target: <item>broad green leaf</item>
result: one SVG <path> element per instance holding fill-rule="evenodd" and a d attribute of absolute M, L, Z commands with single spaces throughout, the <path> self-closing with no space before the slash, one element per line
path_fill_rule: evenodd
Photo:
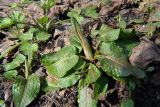
<path fill-rule="evenodd" d="M 119 39 L 130 39 L 128 38 L 132 39 L 135 35 L 135 31 L 131 28 L 127 28 L 129 29 L 120 29 L 120 34 Z"/>
<path fill-rule="evenodd" d="M 38 23 L 41 23 L 39 24 L 44 25 L 48 23 L 49 19 L 47 16 L 45 16 L 41 17 L 39 20 L 38 18 Z"/>
<path fill-rule="evenodd" d="M 94 82 L 99 78 L 101 73 L 100 72 L 100 71 L 95 65 L 90 63 L 90 65 L 88 69 L 88 73 L 85 80 L 87 84 L 90 84 Z"/>
<path fill-rule="evenodd" d="M 134 107 L 134 103 L 132 99 L 128 98 L 124 98 L 123 100 L 122 98 L 121 107 Z"/>
<path fill-rule="evenodd" d="M 27 33 L 22 33 L 24 34 L 20 35 L 19 39 L 22 41 L 25 41 L 32 40 L 33 36 L 33 33 L 31 32 L 25 32 Z"/>
<path fill-rule="evenodd" d="M 108 88 L 108 79 L 105 77 L 101 76 L 95 83 L 93 95 L 94 98 L 97 99 L 100 97 L 105 95 Z"/>
<path fill-rule="evenodd" d="M 144 78 L 145 74 L 144 71 L 141 70 L 136 67 L 132 66 L 128 61 L 125 54 L 123 53 L 123 49 L 118 46 L 114 43 L 113 42 L 109 43 L 106 43 L 102 42 L 100 46 L 100 52 L 102 55 L 95 57 L 100 61 L 102 69 L 107 73 L 112 76 L 120 78 L 118 77 L 125 77 L 131 75 L 133 75 L 137 77 L 138 78 Z"/>
<path fill-rule="evenodd" d="M 75 70 L 83 70 L 86 66 L 86 64 L 87 62 L 83 60 L 84 59 L 80 57 L 78 62 L 74 67 Z"/>
<path fill-rule="evenodd" d="M 8 71 L 4 72 L 3 76 L 7 79 L 11 79 L 16 77 L 18 73 L 17 70 L 10 70 L 12 71 Z"/>
<path fill-rule="evenodd" d="M 36 39 L 39 41 L 45 41 L 49 39 L 50 37 L 50 35 L 46 32 L 40 32 L 36 35 Z"/>
<path fill-rule="evenodd" d="M 76 20 L 79 22 L 77 23 L 81 23 L 84 19 L 80 14 L 80 12 L 75 11 L 77 10 L 73 10 L 67 13 L 67 15 L 68 17 L 73 18 L 73 17 L 77 19 Z M 71 22 L 73 23 L 72 19 Z"/>
<path fill-rule="evenodd" d="M 25 43 L 22 43 L 19 49 L 20 49 L 20 52 L 21 50 L 24 54 L 29 56 L 33 56 L 36 51 L 37 53 L 38 48 L 38 44 L 36 43 L 32 44 L 28 42 L 23 42 Z"/>
<path fill-rule="evenodd" d="M 48 66 L 45 66 L 50 76 L 57 77 L 59 78 L 65 76 L 69 70 L 70 70 L 78 63 L 79 57 L 76 55 L 74 55 L 70 57 L 66 57 Z"/>
<path fill-rule="evenodd" d="M 71 74 L 71 75 L 61 78 L 54 79 L 54 78 L 47 77 L 46 80 L 46 85 L 43 90 L 47 91 L 45 92 L 52 91 L 51 89 L 53 89 L 66 88 L 72 86 L 80 79 L 80 75 Z"/>
<path fill-rule="evenodd" d="M 77 51 L 75 47 L 71 45 L 68 45 L 64 47 L 59 51 L 55 53 L 50 53 L 42 56 L 41 61 L 42 64 L 46 66 L 50 65 L 61 59 L 63 59 L 67 57 L 69 57 L 73 55 L 77 54 Z"/>
<path fill-rule="evenodd" d="M 86 8 L 82 10 L 82 14 L 83 12 L 85 16 L 88 16 L 92 18 L 97 18 L 98 16 L 98 14 L 96 10 L 98 8 L 95 6 L 90 6 L 86 7 Z"/>
<path fill-rule="evenodd" d="M 22 64 L 26 59 L 26 57 L 22 54 L 18 54 L 13 60 L 12 62 L 8 63 L 3 66 L 6 72 L 7 71 L 12 70 L 20 66 L 20 64 Z"/>
<path fill-rule="evenodd" d="M 126 57 L 124 53 L 123 54 L 123 49 L 120 47 L 115 44 L 117 43 L 111 42 L 107 43 L 105 42 L 101 42 L 99 51 L 101 51 L 99 52 L 103 55 L 111 56 L 117 58 L 121 58 L 122 56 L 122 58 Z"/>
<path fill-rule="evenodd" d="M 78 87 L 78 103 L 79 107 L 97 107 L 97 100 L 93 99 L 93 90 L 91 90 L 87 85 L 86 87 L 85 83 L 82 83 L 85 81 L 81 80 L 80 79 L 79 85 L 82 85 Z"/>
<path fill-rule="evenodd" d="M 103 24 L 100 29 L 99 32 L 99 40 L 106 42 L 114 41 L 118 39 L 120 33 L 120 29 L 114 29 L 110 28 Z"/>
<path fill-rule="evenodd" d="M 120 21 L 119 23 L 118 21 L 118 26 L 121 28 L 125 29 L 126 27 L 126 22 L 124 21 Z"/>
<path fill-rule="evenodd" d="M 79 38 L 81 42 L 81 44 L 83 48 L 84 53 L 86 58 L 87 59 L 91 61 L 93 61 L 93 56 L 91 48 L 87 39 L 83 33 L 80 25 L 76 19 L 76 18 L 73 17 L 72 20 L 75 30 L 75 31 Z"/>
<path fill-rule="evenodd" d="M 0 20 L 0 29 L 11 26 L 13 23 L 13 21 L 9 18 L 4 18 Z"/>
<path fill-rule="evenodd" d="M 47 9 L 48 10 L 53 6 L 55 5 L 56 1 L 54 0 L 40 0 L 40 3 L 43 9 Z"/>
<path fill-rule="evenodd" d="M 16 107 L 25 107 L 33 101 L 36 97 L 39 92 L 40 88 L 40 82 L 39 77 L 35 74 L 33 74 L 29 76 L 27 80 L 24 78 L 20 76 L 17 77 L 14 82 L 12 90 L 13 98 L 14 104 L 15 102 Z"/>
<path fill-rule="evenodd" d="M 116 44 L 122 48 L 123 48 L 124 52 L 124 54 L 127 54 L 125 55 L 129 57 L 132 51 L 132 49 L 138 45 L 139 41 L 135 40 L 137 39 L 131 38 L 133 39 L 121 40 L 116 41 Z"/>
<path fill-rule="evenodd" d="M 131 75 L 130 69 L 128 65 L 128 63 L 126 63 L 124 59 L 120 59 L 122 60 L 118 59 L 118 60 L 113 58 L 114 57 L 108 56 L 96 56 L 96 57 L 99 61 L 101 64 L 101 68 L 109 75 L 116 78 L 125 77 Z"/>
<path fill-rule="evenodd" d="M 77 35 L 75 36 L 71 36 L 70 39 L 70 43 L 77 48 L 78 48 L 79 52 L 79 54 L 82 50 L 81 42 Z"/>

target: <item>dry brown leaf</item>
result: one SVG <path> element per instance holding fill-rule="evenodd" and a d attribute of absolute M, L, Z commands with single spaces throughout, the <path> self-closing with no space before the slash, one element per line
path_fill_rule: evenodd
<path fill-rule="evenodd" d="M 1 53 L 6 50 L 6 49 L 12 45 L 16 44 L 14 43 L 15 42 L 7 39 L 2 43 L 0 45 L 0 53 Z"/>
<path fill-rule="evenodd" d="M 141 41 L 139 45 L 132 50 L 132 53 L 129 59 L 132 65 L 136 66 L 140 68 L 145 69 L 148 65 L 149 64 L 154 61 L 160 61 L 160 49 L 151 43 L 145 41 Z"/>

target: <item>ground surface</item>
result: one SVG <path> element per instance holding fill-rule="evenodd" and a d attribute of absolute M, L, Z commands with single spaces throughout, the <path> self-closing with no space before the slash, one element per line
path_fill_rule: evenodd
<path fill-rule="evenodd" d="M 149 68 L 146 67 L 154 67 L 153 71 L 148 73 L 146 79 L 142 80 L 137 84 L 135 89 L 132 93 L 132 97 L 135 103 L 135 107 L 160 107 L 160 65 L 159 61 L 160 55 L 158 46 L 159 44 L 159 33 L 158 35 L 159 28 L 156 27 L 149 38 L 152 41 L 146 42 L 138 47 L 135 51 L 139 51 L 142 55 L 142 59 L 137 59 L 136 55 L 132 54 L 130 58 L 131 63 L 139 66 L 140 68 L 145 70 Z M 148 5 L 148 2 L 144 0 L 111 0 L 112 2 L 100 8 L 99 13 L 102 17 L 101 20 L 106 24 L 114 28 L 116 25 L 115 16 L 119 15 L 125 19 L 129 28 L 134 28 L 137 33 L 137 38 L 141 37 L 146 35 L 149 28 L 146 26 L 148 21 L 154 22 L 158 20 L 152 16 L 151 13 L 146 13 L 146 9 Z M 47 94 L 41 91 L 38 96 L 28 107 L 78 107 L 77 96 L 77 84 L 74 86 L 66 89 L 62 89 L 54 93 Z M 125 85 L 120 83 L 116 81 L 110 77 L 109 82 L 109 86 L 108 91 L 103 98 L 98 101 L 98 107 L 120 107 L 120 103 L 123 97 L 128 96 Z M 53 27 L 50 31 L 54 36 L 46 43 L 42 44 L 42 48 L 40 53 L 46 54 L 45 53 L 56 51 L 68 43 L 68 32 L 66 31 L 65 24 L 57 27 Z M 75 7 L 80 5 L 83 8 L 89 5 L 95 4 L 100 2 L 100 0 L 57 0 L 57 4 L 51 10 L 49 15 L 51 18 L 54 14 L 58 14 L 58 19 L 68 19 L 67 14 L 70 8 Z M 0 98 L 5 100 L 6 105 L 13 107 L 12 97 L 11 93 L 12 83 L 11 81 L 6 81 L 2 75 L 0 75 Z M 20 0 L 0 0 L 0 17 L 5 17 L 9 13 L 7 4 L 17 2 Z M 3 31 L 0 35 L 0 52 L 5 48 L 12 44 L 12 42 L 6 40 L 8 38 Z M 40 64 L 37 56 L 37 61 L 35 61 L 34 68 L 41 77 L 46 75 L 44 68 Z M 146 22 L 142 24 L 135 25 L 129 22 L 130 19 L 142 19 Z M 154 0 L 150 0 L 156 12 L 156 10 L 160 9 L 160 5 L 158 1 Z M 28 8 L 37 12 L 34 17 L 40 16 L 40 10 L 34 8 L 34 5 L 29 5 Z M 146 56 L 150 56 L 150 59 L 147 59 Z M 4 72 L 0 68 L 0 73 Z M 2 64 L 2 61 L 0 61 L 0 64 Z M 143 41 L 142 39 L 139 43 Z M 154 50 L 158 50 L 158 52 Z"/>

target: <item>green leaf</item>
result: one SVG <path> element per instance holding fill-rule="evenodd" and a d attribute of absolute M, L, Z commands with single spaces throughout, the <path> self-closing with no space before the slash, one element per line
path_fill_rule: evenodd
<path fill-rule="evenodd" d="M 85 16 L 88 16 L 92 18 L 97 18 L 98 16 L 98 14 L 96 10 L 98 8 L 95 6 L 90 6 L 86 7 L 86 8 L 82 10 L 82 14 L 83 12 Z"/>
<path fill-rule="evenodd" d="M 102 4 L 105 5 L 111 2 L 111 0 L 102 0 Z"/>
<path fill-rule="evenodd" d="M 25 17 L 25 16 L 18 11 L 13 11 L 13 12 L 10 16 L 10 17 L 13 21 L 15 23 L 19 23 L 24 21 Z"/>
<path fill-rule="evenodd" d="M 139 41 L 135 40 L 137 39 L 131 38 L 133 39 L 121 40 L 116 41 L 116 44 L 122 48 L 123 48 L 124 52 L 125 55 L 129 57 L 131 55 L 132 51 L 132 49 L 138 45 L 139 43 Z"/>
<path fill-rule="evenodd" d="M 81 42 L 77 35 L 75 36 L 70 36 L 70 43 L 77 48 L 78 48 L 79 52 L 79 54 L 82 50 Z"/>
<path fill-rule="evenodd" d="M 71 45 L 68 45 L 64 47 L 59 51 L 55 53 L 50 53 L 42 56 L 41 61 L 42 64 L 46 66 L 50 65 L 61 59 L 63 59 L 67 57 L 69 57 L 73 55 L 77 54 L 77 51 L 75 47 Z"/>
<path fill-rule="evenodd" d="M 25 41 L 32 40 L 33 36 L 33 33 L 31 32 L 25 32 L 27 33 L 22 33 L 24 34 L 20 35 L 19 39 L 22 41 Z"/>
<path fill-rule="evenodd" d="M 102 55 L 113 56 L 111 57 L 119 58 L 123 57 L 122 58 L 126 57 L 124 53 L 123 55 L 123 49 L 120 47 L 115 44 L 117 43 L 111 42 L 107 43 L 105 42 L 101 42 L 100 47 L 99 45 L 100 49 L 99 50 Z"/>
<path fill-rule="evenodd" d="M 120 34 L 119 39 L 129 39 L 130 37 L 130 39 L 134 37 L 135 33 L 135 31 L 131 28 L 127 28 L 129 29 L 120 29 Z"/>
<path fill-rule="evenodd" d="M 102 96 L 105 96 L 106 92 L 108 88 L 108 79 L 105 77 L 102 76 L 99 78 L 98 79 L 95 83 L 93 95 L 95 100 L 96 99 L 97 99 Z"/>
<path fill-rule="evenodd" d="M 26 57 L 22 54 L 17 54 L 15 58 L 14 58 L 12 62 L 8 63 L 3 66 L 6 72 L 7 71 L 8 71 L 16 68 L 20 66 L 20 64 L 22 64 L 26 59 Z"/>
<path fill-rule="evenodd" d="M 74 67 L 73 69 L 76 70 L 83 70 L 86 66 L 86 64 L 87 62 L 83 60 L 84 59 L 80 57 L 78 62 Z"/>
<path fill-rule="evenodd" d="M 77 19 L 76 20 L 79 22 L 77 23 L 81 23 L 84 19 L 80 14 L 80 12 L 77 12 L 80 10 L 76 11 L 78 10 L 71 10 L 71 11 L 67 13 L 68 14 L 66 15 L 72 19 L 73 17 Z M 70 21 L 73 23 L 72 20 Z"/>
<path fill-rule="evenodd" d="M 18 73 L 17 70 L 10 70 L 12 71 L 8 71 L 4 72 L 3 76 L 7 79 L 11 79 L 16 77 Z"/>
<path fill-rule="evenodd" d="M 125 77 L 131 75 L 133 75 L 137 77 L 138 78 L 144 78 L 145 74 L 144 71 L 141 70 L 136 67 L 132 66 L 128 61 L 125 54 L 123 53 L 123 49 L 118 46 L 114 43 L 113 42 L 107 43 L 102 42 L 100 46 L 100 53 L 103 54 L 95 57 L 100 61 L 102 69 L 109 75 L 111 75 L 111 76 L 120 78 L 121 77 Z"/>
<path fill-rule="evenodd" d="M 5 101 L 1 99 L 0 100 L 0 107 L 5 107 Z"/>
<path fill-rule="evenodd" d="M 37 53 L 38 48 L 38 44 L 36 43 L 32 44 L 28 42 L 23 42 L 25 43 L 22 43 L 19 49 L 20 49 L 20 52 L 21 50 L 24 54 L 29 56 L 33 56 L 36 51 Z"/>
<path fill-rule="evenodd" d="M 66 57 L 48 66 L 45 66 L 50 76 L 57 77 L 59 78 L 65 76 L 69 70 L 70 70 L 78 63 L 79 57 L 76 55 L 74 55 L 70 57 Z"/>
<path fill-rule="evenodd" d="M 108 56 L 96 56 L 96 57 L 99 61 L 101 64 L 101 68 L 109 75 L 116 78 L 125 77 L 131 75 L 130 71 L 128 70 L 130 70 L 128 64 L 129 63 L 126 63 L 124 59 L 120 60 L 118 58 L 118 61 L 112 57 Z"/>
<path fill-rule="evenodd" d="M 55 5 L 56 1 L 54 0 L 40 0 L 40 3 L 43 9 L 47 9 L 48 10 Z"/>
<path fill-rule="evenodd" d="M 36 35 L 36 39 L 39 41 L 45 41 L 49 39 L 50 37 L 50 35 L 46 32 L 40 32 Z"/>
<path fill-rule="evenodd" d="M 118 26 L 121 28 L 125 29 L 126 27 L 126 22 L 124 21 L 120 21 L 119 23 L 118 21 Z"/>
<path fill-rule="evenodd" d="M 48 23 L 49 19 L 47 16 L 44 16 L 37 20 L 38 22 L 39 23 L 42 25 L 44 25 Z"/>
<path fill-rule="evenodd" d="M 89 70 L 85 80 L 87 84 L 90 84 L 94 82 L 99 78 L 101 73 L 100 72 L 100 71 L 95 65 L 90 63 L 90 65 L 88 69 Z"/>
<path fill-rule="evenodd" d="M 79 38 L 81 42 L 81 44 L 83 48 L 84 53 L 86 58 L 87 59 L 91 61 L 93 61 L 93 56 L 91 48 L 87 39 L 85 36 L 85 34 L 84 36 L 80 25 L 76 19 L 77 18 L 72 18 L 73 26 L 74 24 L 75 31 Z"/>
<path fill-rule="evenodd" d="M 17 77 L 14 82 L 12 90 L 13 98 L 14 104 L 15 102 L 16 107 L 25 107 L 33 101 L 36 97 L 39 92 L 40 88 L 40 82 L 39 77 L 35 74 L 33 74 L 29 76 L 27 80 L 24 78 L 20 76 Z"/>
<path fill-rule="evenodd" d="M 134 103 L 132 99 L 127 98 L 124 98 L 123 100 L 122 98 L 121 107 L 134 107 Z"/>
<path fill-rule="evenodd" d="M 131 24 L 132 23 L 140 24 L 144 22 L 144 20 L 142 19 L 135 19 L 131 20 Z"/>
<path fill-rule="evenodd" d="M 46 80 L 46 85 L 43 90 L 45 90 L 47 92 L 52 91 L 52 89 L 66 88 L 72 86 L 80 79 L 80 75 L 70 74 L 72 75 L 70 75 L 66 77 L 54 79 L 54 78 L 47 77 Z"/>
<path fill-rule="evenodd" d="M 100 29 L 99 32 L 99 40 L 102 41 L 107 42 L 114 41 L 118 39 L 120 33 L 120 29 L 114 29 L 110 28 L 103 24 Z"/>
<path fill-rule="evenodd" d="M 12 25 L 13 23 L 13 21 L 9 18 L 4 18 L 0 20 L 0 29 L 8 27 Z"/>
<path fill-rule="evenodd" d="M 79 107 L 97 107 L 97 100 L 93 99 L 93 90 L 92 90 L 87 86 L 85 84 L 83 80 L 80 80 L 79 84 L 78 93 L 78 101 Z"/>

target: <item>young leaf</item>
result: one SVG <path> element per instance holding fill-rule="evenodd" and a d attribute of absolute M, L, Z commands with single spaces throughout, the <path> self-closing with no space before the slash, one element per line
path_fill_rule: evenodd
<path fill-rule="evenodd" d="M 17 77 L 14 82 L 12 90 L 13 98 L 14 104 L 15 102 L 16 107 L 25 107 L 33 101 L 36 97 L 39 92 L 40 88 L 40 82 L 39 77 L 35 74 L 33 74 L 29 76 L 27 80 L 24 78 L 20 76 Z"/>
<path fill-rule="evenodd" d="M 48 71 L 49 75 L 54 77 L 58 77 L 59 78 L 65 76 L 69 70 L 70 70 L 78 63 L 79 57 L 80 56 L 74 55 L 70 57 L 66 57 L 48 66 L 45 66 Z"/>
<path fill-rule="evenodd" d="M 93 100 L 93 91 L 87 86 L 85 84 L 83 80 L 80 80 L 78 90 L 78 101 L 79 107 L 97 107 L 97 102 L 94 98 Z"/>
<path fill-rule="evenodd" d="M 71 55 L 76 55 L 77 51 L 75 47 L 71 45 L 66 45 L 68 46 L 63 47 L 61 50 L 56 53 L 50 53 L 42 56 L 41 61 L 42 64 L 46 66 L 50 65 L 54 63 L 59 60 L 64 59 L 62 58 L 73 56 Z"/>
<path fill-rule="evenodd" d="M 46 78 L 46 85 L 43 90 L 47 91 L 45 92 L 53 91 L 50 89 L 53 89 L 58 88 L 56 89 L 61 88 L 66 88 L 72 86 L 80 79 L 80 75 L 70 74 L 72 75 L 70 75 L 66 77 L 55 79 L 53 77 L 53 79 L 49 77 Z"/>
<path fill-rule="evenodd" d="M 127 99 L 122 99 L 121 106 L 122 107 L 134 107 L 134 103 L 132 99 L 126 98 Z"/>
<path fill-rule="evenodd" d="M 94 82 L 99 78 L 101 73 L 100 72 L 100 71 L 95 65 L 90 63 L 90 65 L 88 69 L 89 70 L 87 76 L 85 80 L 87 84 L 90 84 Z"/>
<path fill-rule="evenodd" d="M 7 71 L 3 73 L 3 76 L 7 79 L 11 79 L 16 77 L 18 73 L 17 74 L 17 70 L 10 70 L 12 71 Z"/>
<path fill-rule="evenodd" d="M 39 41 L 45 41 L 49 39 L 50 37 L 50 35 L 46 32 L 40 32 L 36 35 L 36 39 Z"/>
<path fill-rule="evenodd" d="M 22 51 L 25 55 L 32 56 L 33 56 L 34 53 L 37 52 L 38 48 L 38 44 L 36 43 L 32 44 L 28 42 L 23 42 L 25 43 L 22 43 L 19 49 L 21 50 L 19 51 Z"/>
<path fill-rule="evenodd" d="M 7 71 L 12 70 L 20 66 L 20 64 L 22 64 L 26 59 L 26 57 L 22 54 L 18 54 L 13 60 L 12 62 L 8 63 L 3 66 L 6 72 Z"/>
<path fill-rule="evenodd" d="M 76 19 L 76 18 L 73 17 L 72 20 L 75 30 L 78 36 L 81 41 L 81 44 L 83 48 L 84 53 L 86 57 L 86 59 L 89 59 L 87 60 L 93 61 L 93 56 L 91 48 L 88 42 L 86 37 L 83 35 L 80 24 L 78 22 Z"/>
<path fill-rule="evenodd" d="M 88 16 L 92 18 L 97 18 L 98 17 L 98 13 L 96 12 L 96 8 L 98 7 L 95 6 L 89 6 L 87 7 L 83 10 L 82 11 L 86 17 L 87 16 Z"/>
<path fill-rule="evenodd" d="M 99 32 L 99 40 L 101 41 L 108 42 L 117 40 L 119 38 L 120 30 L 121 29 L 112 29 L 103 24 L 100 29 Z"/>

